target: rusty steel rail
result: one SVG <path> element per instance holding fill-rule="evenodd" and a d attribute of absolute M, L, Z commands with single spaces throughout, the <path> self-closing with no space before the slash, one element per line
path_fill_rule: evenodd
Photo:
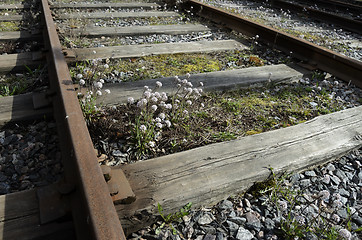
<path fill-rule="evenodd" d="M 70 201 L 77 239 L 100 239 L 105 240 L 122 239 L 126 239 L 117 214 L 110 196 L 110 194 L 98 162 L 83 116 L 72 82 L 68 67 L 63 56 L 62 49 L 55 27 L 47 0 L 42 0 L 42 6 L 44 14 L 45 28 L 44 34 L 47 50 L 47 60 L 49 67 L 50 88 L 53 93 L 53 102 L 54 114 L 58 129 L 61 146 L 62 158 L 65 171 L 66 191 L 62 194 L 66 194 Z"/>
<path fill-rule="evenodd" d="M 289 2 L 282 0 L 272 0 L 271 2 L 271 6 L 277 8 L 281 8 L 290 10 L 294 12 L 300 13 L 309 17 L 320 20 L 329 22 L 330 23 L 335 24 L 349 31 L 361 34 L 362 32 L 362 21 L 355 20 L 350 18 L 346 18 L 339 15 L 328 13 L 324 11 L 319 10 L 294 3 Z"/>
<path fill-rule="evenodd" d="M 260 36 L 259 40 L 265 43 L 271 47 L 276 48 L 289 54 L 293 57 L 297 58 L 324 71 L 328 72 L 348 83 L 350 82 L 362 88 L 362 62 L 352 59 L 317 45 L 283 32 L 264 25 L 253 22 L 246 19 L 235 14 L 230 13 L 194 0 L 189 0 L 184 3 L 184 9 L 188 9 L 194 13 L 199 15 L 212 21 L 223 25 L 228 28 L 252 37 L 258 35 Z"/>
<path fill-rule="evenodd" d="M 341 1 L 335 0 L 298 0 L 299 2 L 311 4 L 316 4 L 319 6 L 321 6 L 330 9 L 337 10 L 341 10 L 355 13 L 356 14 L 361 14 L 362 12 L 362 6 Z"/>

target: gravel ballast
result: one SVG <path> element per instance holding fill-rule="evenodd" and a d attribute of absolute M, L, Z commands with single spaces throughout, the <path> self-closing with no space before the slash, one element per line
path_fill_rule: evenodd
<path fill-rule="evenodd" d="M 220 202 L 214 206 L 191 211 L 188 216 L 184 216 L 181 221 L 172 223 L 173 227 L 178 230 L 178 234 L 172 234 L 172 228 L 163 227 L 159 234 L 155 234 L 156 229 L 161 225 L 162 221 L 129 236 L 129 239 L 185 239 L 208 240 L 236 239 L 240 240 L 263 239 L 273 240 L 278 239 L 286 239 L 281 230 L 281 224 L 289 212 L 301 223 L 310 224 L 313 218 L 322 212 L 327 212 L 322 216 L 332 223 L 340 236 L 344 233 L 349 221 L 351 234 L 349 238 L 340 237 L 339 239 L 361 239 L 361 234 L 353 231 L 362 226 L 362 196 L 361 192 L 362 182 L 362 173 L 361 169 L 362 157 L 362 148 L 349 153 L 338 160 L 327 164 L 321 167 L 301 173 L 292 174 L 284 180 L 285 185 L 292 191 L 302 190 L 303 193 L 299 199 L 299 203 L 293 207 L 288 203 L 281 200 L 280 205 L 286 204 L 286 210 L 268 202 L 268 195 L 254 196 L 250 192 L 241 197 L 237 196 L 231 197 Z M 302 239 L 322 239 L 313 233 L 309 233 Z M 327 209 L 332 211 L 328 213 Z"/>
<path fill-rule="evenodd" d="M 29 125 L 15 125 L 0 129 L 0 194 L 5 194 L 33 188 L 48 185 L 57 181 L 62 177 L 63 168 L 61 162 L 61 154 L 58 145 L 58 138 L 56 132 L 56 126 L 54 122 L 47 122 L 44 121 Z"/>

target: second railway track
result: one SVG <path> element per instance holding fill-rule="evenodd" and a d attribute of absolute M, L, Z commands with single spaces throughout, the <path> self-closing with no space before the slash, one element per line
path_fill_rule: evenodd
<path fill-rule="evenodd" d="M 131 235 L 135 231 L 158 220 L 157 205 L 161 204 L 167 213 L 178 211 L 188 202 L 193 202 L 193 207 L 209 206 L 231 195 L 245 191 L 256 182 L 266 180 L 272 167 L 275 175 L 288 171 L 299 171 L 331 161 L 362 145 L 361 106 L 361 62 L 320 47 L 300 39 L 193 0 L 185 1 L 179 9 L 169 3 L 109 3 L 53 4 L 51 10 L 46 0 L 27 5 L 5 5 L 0 20 L 12 25 L 14 21 L 25 20 L 19 13 L 36 3 L 40 5 L 38 16 L 42 19 L 44 44 L 39 40 L 36 47 L 0 56 L 1 72 L 14 72 L 26 68 L 34 75 L 34 66 L 46 63 L 50 87 L 41 87 L 42 92 L 1 98 L 1 123 L 15 122 L 53 115 L 58 131 L 64 176 L 60 182 L 33 190 L 3 195 L 0 199 L 5 210 L 2 214 L 3 239 L 126 239 L 125 234 L 138 240 L 147 231 L 155 233 L 155 228 Z M 155 107 L 168 109 L 174 89 L 173 84 L 174 75 L 184 75 L 189 72 L 193 73 L 185 77 L 183 93 L 204 91 L 208 93 L 246 88 L 250 91 L 238 93 L 248 95 L 254 92 L 268 98 L 288 88 L 278 83 L 287 83 L 296 88 L 306 88 L 314 99 L 307 103 L 313 111 L 321 105 L 319 92 L 331 90 L 330 97 L 343 111 L 319 117 L 292 127 L 278 129 L 280 117 L 255 118 L 244 125 L 244 136 L 235 140 L 203 146 L 208 142 L 216 142 L 222 139 L 233 139 L 234 133 L 228 128 L 231 118 L 218 126 L 229 130 L 207 136 L 198 144 L 196 138 L 188 142 L 186 138 L 175 141 L 170 145 L 191 150 L 165 155 L 177 151 L 152 147 L 153 143 L 169 146 L 175 136 L 159 141 L 156 135 L 144 145 L 149 155 L 135 155 L 125 139 L 131 125 L 125 122 L 125 127 L 113 130 L 112 136 L 119 138 L 118 142 L 99 138 L 102 132 L 101 125 L 110 128 L 128 114 L 133 101 L 143 96 L 148 101 L 159 101 L 155 89 L 147 90 L 156 84 L 163 92 L 164 103 Z M 235 213 L 245 217 L 233 231 L 230 219 L 238 216 L 228 216 L 227 231 L 205 225 L 200 218 L 213 223 L 214 217 L 203 212 L 194 220 L 204 228 L 192 227 L 192 232 L 180 226 L 176 232 L 191 239 L 242 238 L 243 234 L 258 236 L 268 233 L 263 222 L 260 228 L 252 224 L 254 211 L 245 209 L 246 213 Z M 41 30 L 0 32 L 0 40 L 10 47 L 11 43 L 39 39 Z M 93 98 L 97 93 L 103 104 L 112 106 L 92 115 L 81 110 L 100 111 L 92 105 L 90 109 L 79 105 L 80 96 Z M 220 103 L 235 112 L 234 116 L 251 117 L 232 95 Z M 246 127 L 256 121 L 266 121 L 278 130 L 254 135 L 260 131 Z M 175 121 L 166 121 L 159 112 L 159 121 L 155 118 L 155 128 L 179 127 Z M 351 173 L 356 186 L 362 184 L 357 167 Z M 361 218 L 360 194 L 356 196 L 353 206 Z M 4 130 L 0 151 L 6 147 L 5 142 L 11 140 Z M 84 79 L 92 85 L 92 93 L 85 91 Z M 348 165 L 354 168 L 358 161 L 358 152 Z M 269 89 L 264 90 L 249 88 L 258 85 L 266 85 Z M 198 98 L 190 98 L 184 106 L 190 101 L 197 108 Z M 120 111 L 120 120 L 107 113 Z M 169 230 L 159 229 L 166 239 Z M 288 124 L 296 120 L 289 116 Z M 272 229 L 271 237 L 279 232 Z M 195 88 L 200 81 L 203 88 Z M 357 189 L 352 186 L 350 196 Z M 121 102 L 125 108 L 116 108 Z M 194 114 L 206 114 L 206 110 Z M 86 123 L 92 132 L 90 137 Z M 15 172 L 24 170 L 16 167 Z M 232 203 L 225 199 L 224 204 Z M 101 90 L 103 84 L 107 90 Z M 145 159 L 135 163 L 136 159 Z"/>

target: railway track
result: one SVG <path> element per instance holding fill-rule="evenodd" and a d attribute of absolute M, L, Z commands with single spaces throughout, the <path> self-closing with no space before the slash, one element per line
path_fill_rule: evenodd
<path fill-rule="evenodd" d="M 96 60 L 92 65 L 102 61 L 102 66 L 118 63 L 118 59 L 127 59 L 131 62 L 138 58 L 155 55 L 188 54 L 241 51 L 250 49 L 244 42 L 234 38 L 239 35 L 229 30 L 246 35 L 259 41 L 287 56 L 293 51 L 293 59 L 297 59 L 301 66 L 325 71 L 350 84 L 362 87 L 361 76 L 362 66 L 360 62 L 286 34 L 196 1 L 190 0 L 184 3 L 182 9 L 193 15 L 182 16 L 176 11 L 165 10 L 163 6 L 151 3 L 73 4 L 52 4 L 54 17 L 46 0 L 42 0 L 40 9 L 44 24 L 42 50 L 0 55 L 1 72 L 17 71 L 47 62 L 50 88 L 39 94 L 31 93 L 1 99 L 1 123 L 37 118 L 47 115 L 53 115 L 57 126 L 64 169 L 64 179 L 60 182 L 39 189 L 5 195 L 1 199 L 5 210 L 2 216 L 3 239 L 126 239 L 123 228 L 127 235 L 145 225 L 154 222 L 157 203 L 161 203 L 170 212 L 177 210 L 187 202 L 194 202 L 196 206 L 213 203 L 228 197 L 230 193 L 244 191 L 255 182 L 265 180 L 270 175 L 265 165 L 273 167 L 278 174 L 288 169 L 297 171 L 329 161 L 353 149 L 361 147 L 362 126 L 359 120 L 361 116 L 360 107 L 345 110 L 339 113 L 324 116 L 305 124 L 239 139 L 231 142 L 220 143 L 157 158 L 147 161 L 110 168 L 105 166 L 99 167 L 100 155 L 96 153 L 86 125 L 76 92 L 80 87 L 72 82 L 77 75 L 71 76 L 68 66 L 79 62 Z M 295 65 L 273 65 L 256 68 L 243 68 L 227 71 L 193 74 L 190 78 L 194 85 L 201 80 L 205 83 L 205 91 L 225 90 L 253 85 L 294 81 L 311 72 Z M 142 95 L 144 85 L 151 86 L 160 81 L 165 92 L 172 93 L 171 78 L 157 78 L 136 82 L 114 83 L 119 75 L 109 74 L 106 84 L 112 93 L 103 100 L 104 104 L 114 105 Z M 39 39 L 39 31 L 10 32 L 6 31 L 0 33 L 1 41 L 13 41 Z M 24 19 L 20 14 L 3 14 L 0 20 L 9 22 Z M 142 26 L 142 19 L 150 17 L 157 18 L 162 24 Z M 101 46 L 81 47 L 88 44 L 81 41 L 84 36 L 95 39 Z M 141 37 L 134 41 L 133 36 L 155 35 L 153 43 L 146 43 Z M 4 5 L 0 9 L 28 9 L 30 5 Z M 206 25 L 188 20 L 194 16 L 199 16 L 209 20 Z M 127 25 L 127 18 L 135 18 L 140 26 Z M 258 64 L 260 59 L 249 57 L 245 64 Z M 320 145 L 320 150 L 307 153 L 313 144 Z M 180 18 L 188 24 L 171 25 L 175 20 Z M 112 38 L 129 44 L 123 45 L 112 43 Z M 179 36 L 183 43 L 173 42 L 173 36 Z M 285 151 L 294 156 L 294 162 L 284 155 Z M 106 14 L 97 12 L 98 9 L 111 9 Z M 59 29 L 61 42 L 53 18 Z M 224 26 L 223 30 L 221 34 L 218 26 Z M 156 38 L 163 33 L 164 38 Z M 127 73 L 140 71 L 133 69 Z M 334 141 L 337 135 L 340 141 Z M 106 182 L 104 177 L 112 179 Z M 118 24 L 123 27 L 112 27 Z"/>

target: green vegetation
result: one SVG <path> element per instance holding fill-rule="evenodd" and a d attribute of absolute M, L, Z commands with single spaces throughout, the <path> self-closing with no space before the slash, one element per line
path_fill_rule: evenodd
<path fill-rule="evenodd" d="M 27 67 L 28 71 L 27 73 L 21 74 L 17 74 L 15 75 L 11 74 L 3 76 L 0 76 L 0 97 L 11 96 L 21 94 L 32 90 L 42 85 L 43 83 L 43 79 L 45 74 L 43 69 L 40 68 L 33 70 Z"/>
<path fill-rule="evenodd" d="M 117 80 L 128 81 L 133 81 L 166 77 L 170 77 L 180 75 L 184 75 L 188 73 L 197 73 L 210 72 L 229 69 L 236 69 L 253 66 L 261 66 L 264 64 L 264 60 L 256 56 L 250 55 L 250 52 L 237 50 L 233 51 L 229 51 L 216 53 L 184 54 L 162 55 L 148 56 L 137 58 L 131 58 L 119 60 L 111 60 L 109 64 L 109 68 L 104 71 L 101 77 L 104 79 L 109 79 L 116 78 Z M 79 63 L 70 68 L 74 78 L 77 73 L 83 73 L 84 69 L 90 68 L 90 62 L 85 62 Z"/>
<path fill-rule="evenodd" d="M 182 217 L 189 215 L 192 204 L 193 203 L 188 203 L 178 211 L 174 213 L 171 213 L 167 215 L 164 215 L 162 206 L 158 203 L 158 211 L 163 220 L 163 223 L 155 230 L 156 234 L 159 234 L 161 230 L 162 229 L 166 226 L 170 228 L 171 229 L 173 234 L 175 235 L 179 232 L 173 227 L 172 223 L 182 220 Z"/>
<path fill-rule="evenodd" d="M 345 109 L 344 103 L 332 98 L 325 89 L 315 90 L 300 84 L 292 84 L 290 85 L 280 85 L 261 88 L 243 89 L 221 93 L 209 93 L 197 98 L 183 100 L 183 94 L 179 94 L 180 98 L 169 96 L 165 102 L 156 104 L 148 100 L 143 107 L 134 99 L 126 105 L 119 106 L 116 110 L 112 109 L 105 110 L 102 116 L 90 122 L 89 128 L 94 136 L 106 136 L 117 141 L 124 141 L 132 150 L 129 155 L 131 160 L 145 159 L 185 150 L 217 142 L 232 140 L 241 137 L 290 126 L 305 122 L 317 116 Z M 173 112 L 175 107 L 180 110 L 180 116 Z M 166 117 L 156 120 L 162 112 Z M 165 109 L 165 103 L 171 106 Z M 150 91 L 150 96 L 157 93 Z M 156 105 L 152 111 L 152 105 Z M 137 131 L 129 131 L 133 128 Z M 167 119 L 169 123 L 165 124 Z"/>
<path fill-rule="evenodd" d="M 20 30 L 19 26 L 19 22 L 0 22 L 0 32 L 5 31 L 18 31 Z"/>

